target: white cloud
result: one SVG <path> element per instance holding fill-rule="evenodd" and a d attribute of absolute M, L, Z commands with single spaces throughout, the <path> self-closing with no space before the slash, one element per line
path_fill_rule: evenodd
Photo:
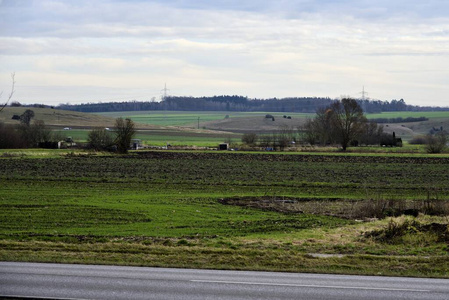
<path fill-rule="evenodd" d="M 0 2 L 0 73 L 3 77 L 13 71 L 17 73 L 16 78 L 24 86 L 41 86 L 39 98 L 45 99 L 44 89 L 50 90 L 54 86 L 76 86 L 72 93 L 63 93 L 72 102 L 83 86 L 99 86 L 93 90 L 101 100 L 107 88 L 133 91 L 140 87 L 158 91 L 166 81 L 174 94 L 201 96 L 207 94 L 240 94 L 252 97 L 315 96 L 337 97 L 342 94 L 356 94 L 364 84 L 371 90 L 371 96 L 385 100 L 403 97 L 407 102 L 429 104 L 427 95 L 431 95 L 435 105 L 449 105 L 446 96 L 449 91 L 444 83 L 449 74 L 449 18 L 447 14 L 449 6 L 445 1 L 358 1 L 352 0 L 330 1 L 295 0 L 273 1 L 184 1 L 180 0 L 160 1 L 6 1 Z M 34 93 L 22 96 L 32 101 Z"/>

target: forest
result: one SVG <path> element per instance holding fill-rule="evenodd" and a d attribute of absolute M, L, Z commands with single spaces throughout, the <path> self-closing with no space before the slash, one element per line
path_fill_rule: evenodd
<path fill-rule="evenodd" d="M 251 99 L 247 97 L 234 95 L 221 95 L 223 96 L 203 97 L 173 96 L 164 97 L 161 102 L 149 101 L 142 102 L 138 101 L 108 102 L 96 103 L 70 104 L 61 104 L 56 108 L 82 112 L 104 112 L 127 111 L 161 111 L 165 110 L 170 111 L 257 111 L 282 112 L 315 113 L 319 108 L 327 106 L 338 100 L 327 97 L 295 97 L 289 98 Z M 448 111 L 449 107 L 444 107 L 416 106 L 407 104 L 403 99 L 398 100 L 394 99 L 390 101 L 374 100 L 366 100 L 358 99 L 357 101 L 363 109 L 365 113 L 375 113 L 397 111 Z"/>

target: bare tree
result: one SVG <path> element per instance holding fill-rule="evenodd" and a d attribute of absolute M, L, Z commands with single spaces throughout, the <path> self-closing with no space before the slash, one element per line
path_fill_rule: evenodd
<path fill-rule="evenodd" d="M 116 135 L 115 140 L 115 142 L 114 142 L 117 147 L 117 152 L 120 153 L 127 153 L 131 143 L 131 139 L 132 139 L 136 132 L 135 127 L 135 125 L 133 121 L 129 119 L 117 118 L 116 121 L 114 130 Z"/>
<path fill-rule="evenodd" d="M 242 137 L 241 139 L 244 144 L 250 145 L 252 146 L 256 144 L 258 139 L 258 137 L 256 133 L 245 133 Z"/>
<path fill-rule="evenodd" d="M 31 126 L 30 127 L 30 136 L 32 145 L 36 146 L 40 143 L 49 142 L 51 139 L 51 130 L 47 128 L 44 121 L 40 120 L 35 120 Z"/>
<path fill-rule="evenodd" d="M 301 133 L 302 135 L 302 141 L 307 143 L 313 146 L 314 145 L 319 142 L 320 138 L 320 136 L 319 132 L 316 128 L 316 123 L 315 119 L 308 119 L 304 125 L 304 126 L 298 129 Z"/>
<path fill-rule="evenodd" d="M 6 107 L 8 103 L 11 99 L 15 91 L 15 73 L 11 73 L 12 83 L 11 91 L 8 97 L 6 102 L 4 103 L 0 109 L 0 113 Z M 4 91 L 0 92 L 0 97 L 1 99 L 2 94 L 3 96 L 3 92 Z"/>
<path fill-rule="evenodd" d="M 381 141 L 382 139 L 385 135 L 383 131 L 383 126 L 379 125 L 375 122 L 370 121 L 366 124 L 364 133 L 360 136 L 360 143 L 366 145 L 377 145 L 382 142 Z"/>
<path fill-rule="evenodd" d="M 363 115 L 363 111 L 355 99 L 345 98 L 340 101 L 336 101 L 329 106 L 331 117 L 332 128 L 334 129 L 332 133 L 337 142 L 341 144 L 343 151 L 345 151 L 350 142 L 358 138 L 366 130 L 367 118 Z"/>
<path fill-rule="evenodd" d="M 46 127 L 44 121 L 40 120 L 35 120 L 30 126 L 29 123 L 22 122 L 19 126 L 18 129 L 20 133 L 22 139 L 26 147 L 36 147 L 39 143 L 48 142 L 51 140 L 51 130 Z"/>
<path fill-rule="evenodd" d="M 334 129 L 332 125 L 332 111 L 329 106 L 324 108 L 319 108 L 316 113 L 316 117 L 313 119 L 312 124 L 310 124 L 311 128 L 315 131 L 319 139 L 319 142 L 323 145 L 334 142 Z"/>

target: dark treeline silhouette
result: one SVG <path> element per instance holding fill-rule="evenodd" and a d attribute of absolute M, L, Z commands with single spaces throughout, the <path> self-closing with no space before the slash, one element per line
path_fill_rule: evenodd
<path fill-rule="evenodd" d="M 179 96 L 167 96 L 161 102 L 149 101 L 145 102 L 135 101 L 111 102 L 90 103 L 78 104 L 61 104 L 54 108 L 83 112 L 102 112 L 163 110 L 174 111 L 259 111 L 282 112 L 295 112 L 314 113 L 318 109 L 329 105 L 338 100 L 327 97 L 292 97 L 288 98 L 252 99 L 243 96 L 231 95 L 221 95 L 223 96 L 203 97 Z M 398 100 L 394 100 L 389 101 L 373 100 L 356 100 L 366 113 L 376 113 L 394 111 L 448 111 L 449 107 L 426 107 L 410 105 L 406 104 L 403 99 Z"/>
<path fill-rule="evenodd" d="M 407 117 L 405 118 L 399 117 L 395 118 L 378 118 L 370 119 L 371 122 L 382 123 L 400 123 L 413 122 L 417 122 L 428 121 L 429 119 L 425 117 Z"/>

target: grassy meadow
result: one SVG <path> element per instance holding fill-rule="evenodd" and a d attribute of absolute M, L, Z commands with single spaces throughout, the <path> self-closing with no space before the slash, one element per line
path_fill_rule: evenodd
<path fill-rule="evenodd" d="M 438 215 L 447 208 L 449 196 L 449 157 L 424 155 L 296 154 L 166 151 L 135 152 L 124 156 L 114 156 L 104 153 L 60 151 L 4 151 L 0 151 L 0 215 L 0 259 L 12 261 L 67 262 L 153 266 L 364 274 L 440 277 L 449 278 L 448 216 Z M 401 216 L 405 209 L 420 209 L 419 216 Z M 368 211 L 383 213 L 381 218 L 367 216 Z"/>

